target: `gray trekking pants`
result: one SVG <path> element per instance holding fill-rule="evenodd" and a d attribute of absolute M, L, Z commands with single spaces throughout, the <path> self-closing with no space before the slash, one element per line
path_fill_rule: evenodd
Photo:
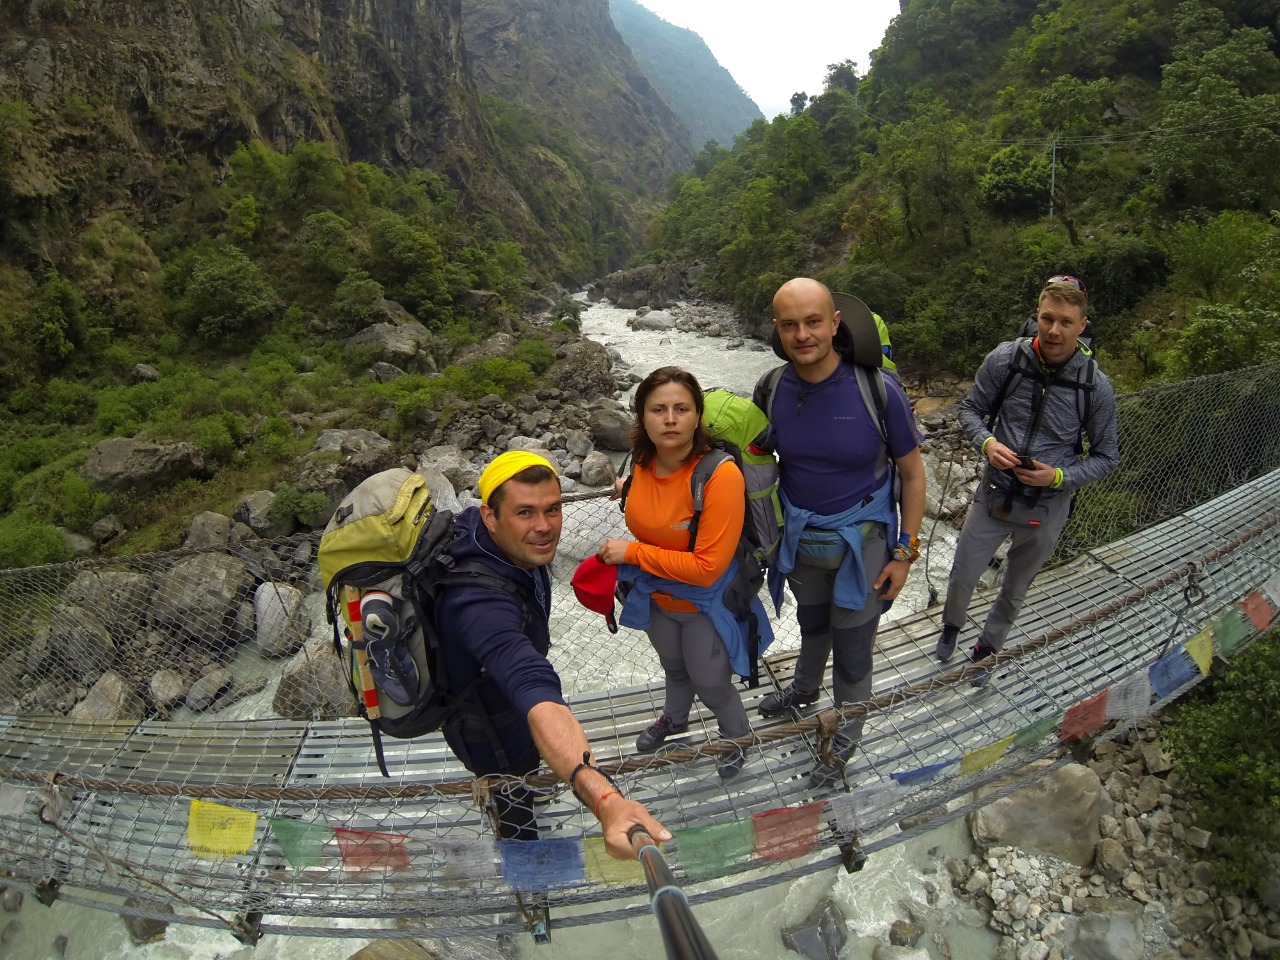
<path fill-rule="evenodd" d="M 793 682 L 800 691 L 819 690 L 825 672 L 828 656 L 832 656 L 833 693 L 835 706 L 870 701 L 872 693 L 873 652 L 880 616 L 887 607 L 874 585 L 888 560 L 885 526 L 873 523 L 863 537 L 862 554 L 868 590 L 863 610 L 852 610 L 837 606 L 832 599 L 837 570 L 812 567 L 798 557 L 795 567 L 786 579 L 797 604 L 797 618 L 801 634 L 801 647 Z M 847 721 L 840 733 L 854 743 L 861 741 L 863 717 Z"/>
<path fill-rule="evenodd" d="M 1040 504 L 1046 511 L 1039 527 L 1016 524 L 990 516 L 988 509 L 988 490 L 981 484 L 971 505 L 957 545 L 949 578 L 943 615 L 944 623 L 964 628 L 971 598 L 979 580 L 1001 543 L 1008 537 L 1013 537 L 1006 561 L 1004 578 L 978 639 L 979 643 L 993 651 L 1001 651 L 1035 576 L 1050 557 L 1068 519 L 1071 497 L 1063 494 L 1041 499 Z"/>
<path fill-rule="evenodd" d="M 733 739 L 750 733 L 750 727 L 739 690 L 735 683 L 728 653 L 711 620 L 702 612 L 674 612 L 663 609 L 651 601 L 651 623 L 647 633 L 658 655 L 665 674 L 665 713 L 677 724 L 686 723 L 695 694 L 716 717 L 721 737 Z"/>

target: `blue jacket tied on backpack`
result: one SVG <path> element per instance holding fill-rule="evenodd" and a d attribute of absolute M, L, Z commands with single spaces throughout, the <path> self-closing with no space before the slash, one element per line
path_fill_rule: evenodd
<path fill-rule="evenodd" d="M 794 570 L 801 534 L 806 527 L 835 531 L 848 546 L 834 581 L 833 599 L 837 606 L 853 610 L 863 610 L 869 587 L 862 559 L 862 526 L 869 521 L 886 524 L 888 544 L 896 543 L 898 518 L 892 494 L 892 479 L 887 478 L 867 499 L 836 515 L 819 515 L 791 504 L 783 493 L 782 499 L 784 512 L 783 536 L 777 563 L 767 571 L 767 583 L 776 611 L 780 611 L 786 575 Z"/>
<path fill-rule="evenodd" d="M 751 663 L 748 624 L 735 618 L 724 602 L 724 595 L 738 573 L 738 563 L 736 559 L 711 586 L 703 587 L 664 578 L 643 571 L 636 565 L 623 563 L 618 566 L 618 581 L 632 585 L 619 617 L 621 625 L 646 631 L 651 623 L 650 595 L 654 592 L 661 591 L 692 603 L 711 620 L 728 653 L 731 667 L 738 676 L 747 677 L 751 674 Z M 759 653 L 763 654 L 774 639 L 773 629 L 758 595 L 750 603 L 760 637 Z"/>

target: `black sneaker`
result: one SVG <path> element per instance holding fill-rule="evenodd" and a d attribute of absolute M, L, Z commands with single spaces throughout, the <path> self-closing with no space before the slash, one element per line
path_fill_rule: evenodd
<path fill-rule="evenodd" d="M 759 712 L 766 717 L 772 717 L 782 715 L 791 709 L 810 705 L 818 701 L 820 695 L 819 691 L 805 692 L 799 690 L 793 683 L 781 691 L 769 695 L 762 699 L 759 705 Z"/>
<path fill-rule="evenodd" d="M 972 662 L 978 662 L 994 654 L 996 651 L 986 647 L 979 642 L 972 649 L 970 657 Z M 971 678 L 971 685 L 976 688 L 983 688 L 991 681 L 992 670 L 986 669 L 981 671 Z"/>
<path fill-rule="evenodd" d="M 717 772 L 722 780 L 730 780 L 736 777 L 741 771 L 746 761 L 746 750 L 740 745 L 736 745 L 734 749 L 723 754 L 717 756 Z"/>
<path fill-rule="evenodd" d="M 957 643 L 960 628 L 949 624 L 945 624 L 939 636 L 936 647 L 936 655 L 938 660 L 945 663 L 953 656 Z"/>
<path fill-rule="evenodd" d="M 815 789 L 820 789 L 843 781 L 842 770 L 856 751 L 858 744 L 841 736 L 837 735 L 833 748 L 833 752 L 840 762 L 819 764 L 810 774 L 810 786 Z"/>
<path fill-rule="evenodd" d="M 675 724 L 668 715 L 662 714 L 658 720 L 639 735 L 636 742 L 636 749 L 640 752 L 645 753 L 652 752 L 658 749 L 669 736 L 685 733 L 688 729 L 688 722 L 681 724 Z"/>

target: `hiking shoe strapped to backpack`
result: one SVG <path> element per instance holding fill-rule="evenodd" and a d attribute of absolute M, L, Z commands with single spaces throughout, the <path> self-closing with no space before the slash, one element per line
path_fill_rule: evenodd
<path fill-rule="evenodd" d="M 775 717 L 786 713 L 791 710 L 811 705 L 820 699 L 820 691 L 804 692 L 799 690 L 794 683 L 780 691 L 769 695 L 762 699 L 758 708 L 760 713 L 766 717 Z"/>

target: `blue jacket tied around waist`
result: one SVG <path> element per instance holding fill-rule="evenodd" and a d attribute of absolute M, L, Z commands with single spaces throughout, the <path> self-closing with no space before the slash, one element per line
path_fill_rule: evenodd
<path fill-rule="evenodd" d="M 867 522 L 885 523 L 887 530 L 887 542 L 891 544 L 897 541 L 897 516 L 892 497 L 891 473 L 867 501 L 835 515 L 820 515 L 791 504 L 784 494 L 781 498 L 784 511 L 783 532 L 777 561 L 767 572 L 768 589 L 776 610 L 780 612 L 785 576 L 795 568 L 798 544 L 803 530 L 807 527 L 835 531 L 849 545 L 834 581 L 833 599 L 837 606 L 858 611 L 864 608 L 869 589 L 862 558 L 862 525 Z"/>
<path fill-rule="evenodd" d="M 711 620 L 729 655 L 731 667 L 738 676 L 750 676 L 750 660 L 747 623 L 736 619 L 723 602 L 724 593 L 739 572 L 737 560 L 710 586 L 702 587 L 660 577 L 643 571 L 637 566 L 625 563 L 618 566 L 618 582 L 632 584 L 619 618 L 621 625 L 646 631 L 651 625 L 650 595 L 655 592 L 663 592 L 692 603 Z M 774 640 L 773 629 L 761 602 L 757 596 L 752 601 L 751 607 L 756 619 L 760 636 L 760 655 Z"/>

